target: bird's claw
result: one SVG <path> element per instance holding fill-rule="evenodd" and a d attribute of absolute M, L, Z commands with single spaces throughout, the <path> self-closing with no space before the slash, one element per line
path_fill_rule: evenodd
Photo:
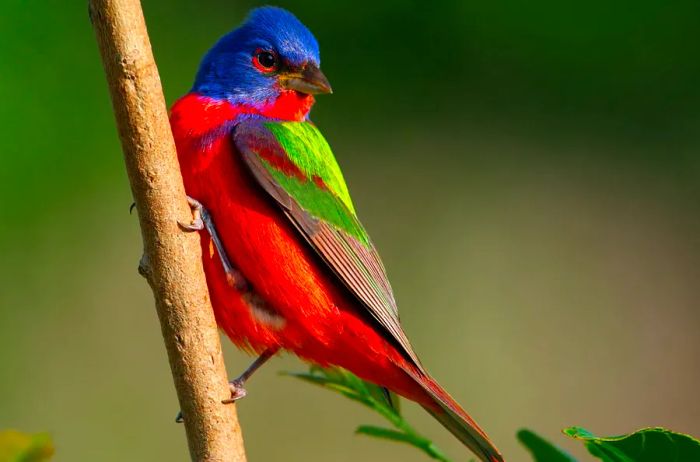
<path fill-rule="evenodd" d="M 230 404 L 246 396 L 247 392 L 243 385 L 243 381 L 237 379 L 229 382 L 229 388 L 231 393 L 231 397 L 226 399 L 222 400 L 222 404 Z M 175 419 L 175 423 L 183 423 L 184 419 L 182 411 L 179 411 Z"/>
<path fill-rule="evenodd" d="M 231 397 L 222 401 L 223 404 L 230 404 L 246 396 L 247 392 L 243 385 L 244 380 L 237 379 L 229 382 L 229 388 L 231 392 Z"/>
<path fill-rule="evenodd" d="M 233 403 L 246 396 L 247 392 L 243 385 L 244 380 L 237 379 L 229 382 L 229 388 L 231 393 L 231 397 L 226 399 L 222 400 L 222 404 L 229 404 Z M 175 423 L 183 423 L 184 419 L 182 411 L 179 411 L 175 419 Z"/>
<path fill-rule="evenodd" d="M 202 204 L 194 198 L 187 196 L 187 200 L 192 212 L 193 217 L 191 223 L 184 223 L 178 220 L 178 224 L 183 230 L 191 232 L 199 231 L 205 228 L 205 224 L 203 218 L 204 213 L 204 208 Z"/>
<path fill-rule="evenodd" d="M 229 389 L 231 394 L 230 398 L 222 400 L 222 404 L 229 404 L 233 403 L 247 395 L 247 391 L 244 387 L 245 382 L 252 376 L 254 372 L 258 369 L 274 355 L 278 350 L 278 348 L 272 348 L 264 351 L 239 377 L 229 382 Z M 177 423 L 182 423 L 184 418 L 181 410 L 177 415 L 175 421 Z"/>

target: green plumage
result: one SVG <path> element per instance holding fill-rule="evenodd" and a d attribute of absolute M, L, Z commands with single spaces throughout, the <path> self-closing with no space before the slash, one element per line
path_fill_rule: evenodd
<path fill-rule="evenodd" d="M 312 215 L 334 225 L 351 235 L 364 244 L 370 243 L 367 233 L 357 219 L 354 207 L 341 171 L 328 144 L 319 131 L 311 122 L 269 122 L 264 125 L 273 135 L 285 152 L 289 161 L 302 173 L 303 178 L 290 175 L 263 159 L 263 165 L 283 189 L 296 200 L 299 205 Z"/>
<path fill-rule="evenodd" d="M 263 189 L 278 205 L 299 233 L 384 330 L 387 335 L 401 347 L 404 354 L 421 373 L 425 373 L 399 323 L 396 303 L 382 263 L 366 232 L 357 218 L 343 176 L 327 143 L 315 126 L 308 122 L 276 122 L 251 119 L 239 123 L 234 133 L 234 143 L 254 178 Z"/>

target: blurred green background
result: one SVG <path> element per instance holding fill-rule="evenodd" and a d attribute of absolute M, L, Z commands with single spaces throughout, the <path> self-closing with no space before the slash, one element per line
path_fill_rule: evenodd
<path fill-rule="evenodd" d="M 599 434 L 621 434 L 643 426 L 661 425 L 700 436 L 700 337 L 700 245 L 698 129 L 700 122 L 700 12 L 695 1 L 462 1 L 448 2 L 355 0 L 319 3 L 280 1 L 312 29 L 321 44 L 323 67 L 336 93 L 320 99 L 312 114 L 339 158 L 362 218 L 383 255 L 399 301 L 404 326 L 426 365 L 492 436 L 510 460 L 527 460 L 513 436 L 518 428 L 528 426 L 578 454 L 583 450 L 557 433 L 560 428 L 577 423 Z M 178 408 L 149 288 L 136 272 L 141 247 L 137 219 L 127 213 L 131 199 L 106 88 L 85 2 L 4 0 L 0 22 L 0 157 L 0 427 L 53 433 L 59 461 L 188 460 L 182 427 L 172 422 Z M 422 461 L 425 457 L 410 448 L 351 435 L 356 424 L 377 422 L 365 409 L 327 392 L 276 374 L 305 368 L 293 358 L 276 359 L 252 380 L 240 410 L 250 461 Z M 169 105 L 188 90 L 200 57 L 217 38 L 240 22 L 255 1 L 145 1 L 144 8 Z M 404 405 L 410 419 L 458 461 L 467 455 L 455 440 L 415 406 Z M 233 376 L 249 361 L 226 342 L 227 367 Z"/>

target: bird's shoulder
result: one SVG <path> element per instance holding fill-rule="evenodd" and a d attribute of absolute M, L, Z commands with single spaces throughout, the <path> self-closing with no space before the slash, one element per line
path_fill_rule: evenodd
<path fill-rule="evenodd" d="M 362 242 L 368 242 L 368 236 L 357 218 L 354 206 L 346 183 L 341 170 L 329 145 L 315 124 L 309 121 L 295 122 L 258 119 L 249 119 L 238 124 L 234 131 L 235 144 L 254 162 L 259 164 L 261 170 L 270 176 L 269 180 L 294 199 L 303 208 L 316 217 L 331 223 L 349 233 Z"/>

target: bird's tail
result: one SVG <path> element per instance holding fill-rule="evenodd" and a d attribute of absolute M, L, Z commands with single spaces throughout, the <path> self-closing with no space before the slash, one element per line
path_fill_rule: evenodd
<path fill-rule="evenodd" d="M 484 462 L 504 462 L 504 458 L 496 447 L 490 440 L 486 434 L 477 424 L 447 392 L 432 378 L 412 371 L 406 371 L 425 392 L 433 402 L 421 404 L 428 412 Z"/>

